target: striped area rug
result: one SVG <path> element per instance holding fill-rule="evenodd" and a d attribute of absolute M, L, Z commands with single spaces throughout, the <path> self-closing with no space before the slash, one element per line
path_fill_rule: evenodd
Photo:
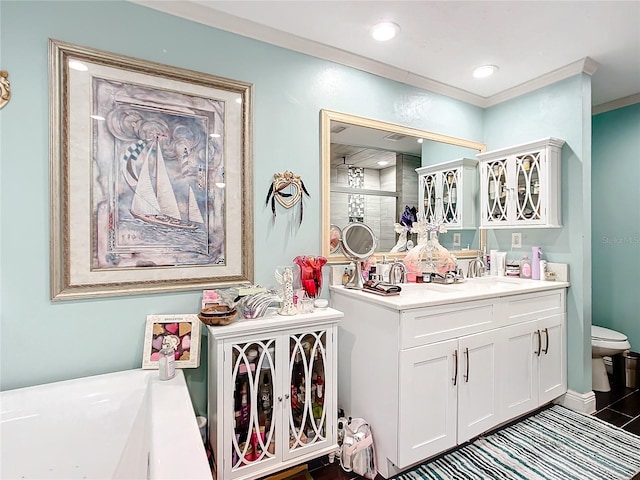
<path fill-rule="evenodd" d="M 628 480 L 640 471 L 640 437 L 609 424 L 595 417 L 575 412 L 563 407 L 556 405 L 522 421 L 479 439 L 457 450 L 419 466 L 413 470 L 393 477 L 394 480 L 415 480 L 419 479 L 456 480 Z"/>

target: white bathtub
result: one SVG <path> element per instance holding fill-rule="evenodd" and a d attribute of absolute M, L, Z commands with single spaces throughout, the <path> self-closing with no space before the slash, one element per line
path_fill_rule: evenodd
<path fill-rule="evenodd" d="M 175 378 L 169 381 L 159 381 L 157 370 L 131 370 L 126 371 L 0 392 L 0 476 L 3 480 L 24 479 L 122 479 L 131 480 L 156 479 L 179 480 L 211 479 L 212 476 L 182 371 L 178 370 Z"/>

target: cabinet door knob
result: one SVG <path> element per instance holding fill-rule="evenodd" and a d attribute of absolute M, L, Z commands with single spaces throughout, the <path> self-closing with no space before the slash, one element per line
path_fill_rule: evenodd
<path fill-rule="evenodd" d="M 454 375 L 452 379 L 454 387 L 457 383 L 458 369 L 458 363 L 457 350 L 455 350 L 453 355 L 454 359 Z"/>
<path fill-rule="evenodd" d="M 537 351 L 533 352 L 539 357 L 541 353 L 541 335 L 540 330 L 536 330 L 533 334 L 537 336 Z"/>
<path fill-rule="evenodd" d="M 289 399 L 290 395 L 288 393 L 284 395 L 285 400 L 286 399 Z"/>
<path fill-rule="evenodd" d="M 546 355 L 548 353 L 549 343 L 549 335 L 548 330 L 546 327 L 543 331 L 545 334 L 545 346 L 543 350 L 543 353 Z"/>
<path fill-rule="evenodd" d="M 282 400 L 282 396 L 278 396 L 277 398 L 279 402 L 282 402 L 283 398 Z"/>

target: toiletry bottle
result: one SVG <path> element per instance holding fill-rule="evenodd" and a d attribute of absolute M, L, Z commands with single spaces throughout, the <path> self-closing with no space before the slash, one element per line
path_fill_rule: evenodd
<path fill-rule="evenodd" d="M 532 269 L 531 278 L 535 280 L 540 280 L 540 263 L 541 259 L 542 251 L 541 247 L 534 246 L 532 249 L 532 259 L 531 263 L 532 265 Z"/>
<path fill-rule="evenodd" d="M 529 255 L 524 254 L 522 259 L 520 267 L 520 278 L 524 278 L 529 279 L 531 278 L 531 261 L 528 256 Z"/>
<path fill-rule="evenodd" d="M 345 266 L 344 268 L 344 272 L 342 276 L 342 284 L 343 286 L 347 284 L 349 281 L 350 277 L 348 267 Z"/>
<path fill-rule="evenodd" d="M 389 282 L 389 274 L 391 265 L 389 264 L 386 256 L 383 256 L 383 260 L 381 265 L 379 265 L 378 270 L 379 280 L 385 282 Z"/>
<path fill-rule="evenodd" d="M 159 352 L 159 376 L 160 380 L 169 380 L 175 376 L 175 350 L 169 345 L 162 348 Z"/>
<path fill-rule="evenodd" d="M 316 394 L 317 402 L 319 405 L 323 405 L 324 401 L 324 394 L 323 385 L 324 383 L 322 378 L 319 374 L 317 377 L 317 381 Z"/>

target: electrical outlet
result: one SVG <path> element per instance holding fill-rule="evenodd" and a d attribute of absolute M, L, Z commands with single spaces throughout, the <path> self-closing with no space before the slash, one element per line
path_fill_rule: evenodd
<path fill-rule="evenodd" d="M 514 248 L 521 248 L 522 246 L 522 238 L 521 233 L 512 233 L 512 242 L 511 247 Z"/>
<path fill-rule="evenodd" d="M 461 234 L 459 233 L 454 233 L 453 236 L 453 246 L 460 246 L 461 244 Z"/>

